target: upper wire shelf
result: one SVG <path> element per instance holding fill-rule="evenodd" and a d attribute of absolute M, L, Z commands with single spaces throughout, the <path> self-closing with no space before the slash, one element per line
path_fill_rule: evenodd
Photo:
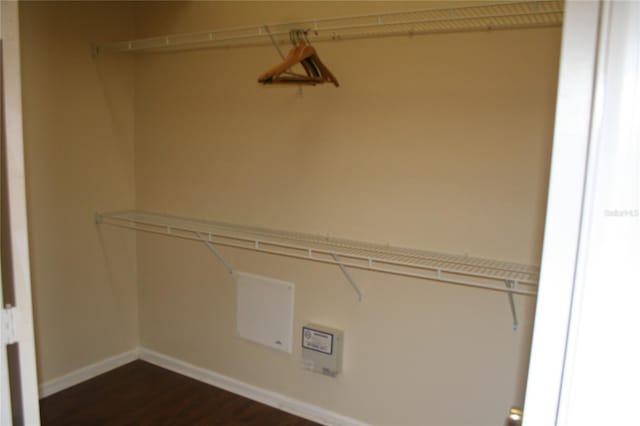
<path fill-rule="evenodd" d="M 140 211 L 123 211 L 121 212 L 98 213 L 95 220 L 99 223 L 186 239 L 201 241 L 213 246 L 225 246 L 337 265 L 341 267 L 354 268 L 495 291 L 510 294 L 535 295 L 539 273 L 538 267 L 487 259 L 388 246 L 323 236 L 220 223 Z"/>
<path fill-rule="evenodd" d="M 563 1 L 541 1 L 507 2 L 441 9 L 429 9 L 366 15 L 341 17 L 221 29 L 200 32 L 162 36 L 126 41 L 100 44 L 95 46 L 97 52 L 135 52 L 221 47 L 240 47 L 266 45 L 274 42 L 280 44 L 289 43 L 289 32 L 294 29 L 309 29 L 308 36 L 311 42 L 331 41 L 394 36 L 477 31 L 518 29 L 562 26 L 564 6 Z"/>

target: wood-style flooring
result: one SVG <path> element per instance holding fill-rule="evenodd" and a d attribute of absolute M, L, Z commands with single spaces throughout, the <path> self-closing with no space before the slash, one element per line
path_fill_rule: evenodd
<path fill-rule="evenodd" d="M 318 426 L 318 424 L 295 416 L 150 364 L 143 361 L 136 361 L 40 400 L 41 421 L 43 425 L 190 425 L 272 426 Z"/>

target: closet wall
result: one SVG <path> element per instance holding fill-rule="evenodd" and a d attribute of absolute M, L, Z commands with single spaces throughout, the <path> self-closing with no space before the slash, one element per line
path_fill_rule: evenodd
<path fill-rule="evenodd" d="M 259 87 L 256 76 L 280 61 L 272 46 L 90 58 L 89 41 L 114 40 L 308 18 L 421 8 L 436 4 L 384 2 L 199 2 L 91 3 L 23 3 L 21 8 L 28 185 L 38 353 L 41 383 L 139 345 L 253 385 L 376 425 L 501 425 L 510 405 L 522 403 L 534 304 L 533 298 L 516 297 L 522 328 L 514 333 L 507 295 L 361 271 L 351 272 L 365 295 L 361 303 L 336 267 L 221 248 L 235 268 L 296 283 L 294 350 L 291 356 L 238 339 L 235 334 L 235 287 L 232 279 L 202 244 L 93 225 L 94 211 L 136 208 L 181 215 L 534 264 L 539 263 L 551 142 L 560 39 L 560 28 L 405 37 L 316 44 L 317 50 L 342 86 L 305 87 L 301 97 L 295 87 Z M 345 330 L 344 373 L 334 379 L 303 371 L 300 358 L 300 326 L 311 321 Z"/>
<path fill-rule="evenodd" d="M 127 57 L 101 58 L 99 65 L 91 58 L 89 46 L 90 41 L 128 38 L 133 36 L 133 16 L 129 5 L 113 2 L 107 3 L 21 2 L 19 6 L 21 30 L 26 174 L 34 307 L 39 381 L 45 383 L 103 359 L 131 349 L 137 345 L 137 294 L 135 272 L 135 235 L 122 231 L 98 232 L 93 220 L 94 211 L 117 208 L 129 208 L 134 204 L 133 137 L 133 60 Z"/>
<path fill-rule="evenodd" d="M 135 58 L 136 192 L 138 209 L 312 233 L 536 264 L 540 255 L 559 52 L 560 29 L 549 29 L 407 37 L 316 44 L 320 56 L 342 85 L 305 88 L 302 97 L 294 87 L 259 87 L 256 76 L 280 61 L 273 46 L 140 55 Z M 137 240 L 140 295 L 140 338 L 143 346 L 217 372 L 375 425 L 501 425 L 510 405 L 521 403 L 528 357 L 533 299 L 517 298 L 523 327 L 514 333 L 506 295 L 359 271 L 352 272 L 366 297 L 360 304 L 338 268 L 228 249 L 222 252 L 237 269 L 296 283 L 294 353 L 290 356 L 238 339 L 235 334 L 235 289 L 232 278 L 202 244 L 143 234 Z M 307 18 L 415 8 L 426 4 L 243 3 L 147 3 L 136 6 L 136 29 L 140 37 Z M 300 359 L 300 327 L 310 321 L 345 330 L 344 374 L 334 380 L 302 370 Z"/>

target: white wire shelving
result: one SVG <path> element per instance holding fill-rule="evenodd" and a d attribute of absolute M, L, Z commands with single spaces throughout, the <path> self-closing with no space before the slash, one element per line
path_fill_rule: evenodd
<path fill-rule="evenodd" d="M 222 262 L 230 273 L 235 272 L 217 250 L 218 246 L 229 247 L 335 265 L 339 267 L 361 300 L 362 294 L 355 281 L 348 272 L 349 268 L 365 270 L 504 293 L 508 294 L 515 328 L 518 324 L 513 295 L 536 296 L 539 269 L 533 266 L 487 259 L 396 247 L 316 235 L 290 232 L 194 219 L 148 212 L 130 210 L 96 214 L 96 223 L 203 242 Z"/>
<path fill-rule="evenodd" d="M 427 9 L 387 13 L 329 18 L 239 27 L 190 33 L 169 35 L 133 40 L 98 44 L 94 46 L 95 53 L 106 52 L 128 52 L 133 53 L 166 50 L 175 50 L 222 47 L 240 47 L 266 45 L 271 43 L 284 44 L 289 43 L 289 32 L 295 29 L 309 30 L 308 37 L 311 42 L 333 41 L 395 36 L 408 36 L 439 33 L 504 30 L 562 26 L 564 6 L 563 1 L 539 1 L 506 2 L 440 9 Z"/>

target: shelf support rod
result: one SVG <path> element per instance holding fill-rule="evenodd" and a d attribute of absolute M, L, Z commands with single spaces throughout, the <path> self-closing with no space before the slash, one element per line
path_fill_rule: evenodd
<path fill-rule="evenodd" d="M 357 285 L 338 256 L 334 254 L 332 254 L 332 256 L 337 263 L 347 280 L 357 294 L 358 298 L 358 301 L 361 302 L 363 298 L 363 297 L 362 293 Z"/>
<path fill-rule="evenodd" d="M 285 60 L 285 56 L 280 47 L 277 43 L 270 29 L 267 25 L 264 25 L 265 32 L 269 35 L 270 38 L 272 43 L 276 49 L 282 60 Z"/>
<path fill-rule="evenodd" d="M 517 332 L 519 327 L 516 309 L 514 301 L 514 296 L 512 292 L 509 292 L 508 295 L 509 302 L 513 320 L 513 330 Z M 505 283 L 508 288 L 513 289 L 514 289 L 516 284 L 515 281 L 506 281 Z"/>
<path fill-rule="evenodd" d="M 196 233 L 199 238 L 206 246 L 218 259 L 222 263 L 229 273 L 230 275 L 234 275 L 234 270 L 217 249 L 211 242 L 204 238 L 202 234 Z"/>

